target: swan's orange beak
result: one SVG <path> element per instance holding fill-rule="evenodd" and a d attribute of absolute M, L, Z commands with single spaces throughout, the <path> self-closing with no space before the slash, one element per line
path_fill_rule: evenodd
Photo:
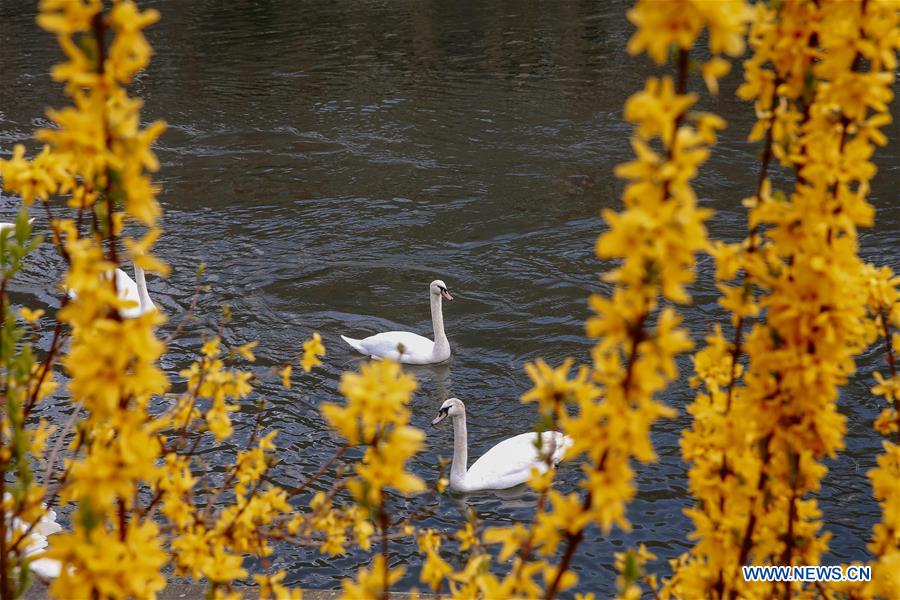
<path fill-rule="evenodd" d="M 445 299 L 449 301 L 451 301 L 455 299 L 453 297 L 447 289 L 442 289 L 441 292 L 441 296 Z"/>
<path fill-rule="evenodd" d="M 449 408 L 441 408 L 437 417 L 431 422 L 432 426 L 436 426 L 447 417 L 449 412 Z"/>

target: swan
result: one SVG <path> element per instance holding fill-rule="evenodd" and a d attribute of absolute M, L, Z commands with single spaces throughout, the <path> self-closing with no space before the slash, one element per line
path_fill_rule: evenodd
<path fill-rule="evenodd" d="M 0 234 L 4 234 L 8 237 L 12 237 L 15 233 L 16 224 L 8 222 L 0 222 Z M 33 223 L 34 219 L 33 217 L 28 220 L 29 224 Z"/>
<path fill-rule="evenodd" d="M 136 318 L 157 308 L 150 298 L 147 288 L 144 270 L 136 264 L 133 264 L 136 282 L 123 270 L 119 268 L 115 269 L 116 283 L 119 298 L 133 302 L 134 306 L 119 309 L 119 313 L 122 318 L 129 319 Z"/>
<path fill-rule="evenodd" d="M 49 544 L 46 537 L 63 530 L 56 520 L 57 513 L 51 509 L 44 513 L 31 531 L 25 542 L 24 553 L 27 558 L 45 552 Z M 29 566 L 32 572 L 44 579 L 53 579 L 59 577 L 61 565 L 58 560 L 46 558 L 38 558 L 29 561 Z M 8 533 L 15 532 L 24 532 L 30 525 L 14 516 L 8 523 Z M 4 498 L 9 499 L 9 493 L 5 493 Z M 9 514 L 3 517 L 9 519 Z"/>
<path fill-rule="evenodd" d="M 444 329 L 442 310 L 442 298 L 452 302 L 453 298 L 443 280 L 435 280 L 429 285 L 431 310 L 435 341 L 411 332 L 393 331 L 377 334 L 360 340 L 341 336 L 343 340 L 359 352 L 374 358 L 387 358 L 410 364 L 431 364 L 446 361 L 452 353 Z"/>
<path fill-rule="evenodd" d="M 541 434 L 542 444 L 540 452 L 536 447 L 537 433 L 531 432 L 518 435 L 496 444 L 467 469 L 468 460 L 465 404 L 457 398 L 450 398 L 443 403 L 436 418 L 431 423 L 436 426 L 447 417 L 452 417 L 454 436 L 454 449 L 450 473 L 450 489 L 459 492 L 506 489 L 524 483 L 530 479 L 532 467 L 543 473 L 549 469 L 545 456 L 549 451 L 552 463 L 555 467 L 563 458 L 566 450 L 574 443 L 569 437 L 558 431 L 546 431 Z"/>
<path fill-rule="evenodd" d="M 137 283 L 122 269 L 116 268 L 114 272 L 116 279 L 116 289 L 120 300 L 130 301 L 133 305 L 119 309 L 119 315 L 124 319 L 132 319 L 157 309 L 149 295 L 147 288 L 144 269 L 133 263 Z M 72 290 L 67 290 L 68 296 L 72 299 L 77 299 L 77 294 Z"/>
<path fill-rule="evenodd" d="M 47 537 L 62 530 L 61 526 L 56 521 L 56 512 L 50 509 L 38 522 L 29 536 L 30 540 L 25 548 L 25 555 L 30 556 L 45 552 L 49 544 Z M 29 562 L 29 566 L 32 572 L 46 580 L 58 578 L 61 570 L 61 564 L 59 560 L 48 558 L 37 558 Z M 15 522 L 19 519 L 14 519 L 14 526 L 25 527 L 21 524 Z"/>

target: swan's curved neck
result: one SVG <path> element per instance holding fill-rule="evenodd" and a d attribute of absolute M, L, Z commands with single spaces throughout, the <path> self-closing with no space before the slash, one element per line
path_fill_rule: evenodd
<path fill-rule="evenodd" d="M 442 312 L 442 297 L 438 294 L 430 294 L 431 311 L 434 335 L 434 354 L 438 356 L 446 354 L 449 354 L 449 342 L 445 334 L 443 317 Z"/>
<path fill-rule="evenodd" d="M 147 310 L 154 309 L 155 306 L 150 298 L 147 288 L 144 270 L 136 264 L 133 264 L 135 274 L 135 278 L 138 290 L 139 300 L 141 312 L 146 312 Z"/>
<path fill-rule="evenodd" d="M 451 464 L 450 477 L 451 485 L 455 488 L 460 489 L 464 487 L 464 482 L 467 471 L 467 429 L 465 412 L 461 415 L 452 417 L 452 422 L 454 434 L 454 447 L 453 458 Z"/>

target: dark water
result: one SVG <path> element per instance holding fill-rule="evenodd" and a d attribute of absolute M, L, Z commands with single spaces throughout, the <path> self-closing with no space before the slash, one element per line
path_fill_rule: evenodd
<path fill-rule="evenodd" d="M 270 403 L 262 422 L 278 430 L 283 462 L 277 478 L 288 485 L 315 470 L 340 444 L 326 432 L 316 406 L 336 399 L 338 378 L 361 360 L 338 337 L 401 327 L 430 334 L 426 284 L 440 276 L 459 298 L 444 310 L 454 356 L 449 366 L 413 368 L 421 386 L 413 402 L 413 424 L 428 431 L 428 446 L 411 468 L 429 481 L 436 475 L 437 457 L 450 455 L 451 431 L 427 426 L 443 399 L 455 395 L 467 402 L 472 455 L 533 426 L 535 412 L 517 399 L 530 386 L 521 366 L 540 356 L 555 365 L 568 356 L 586 363 L 591 342 L 583 335 L 587 294 L 604 289 L 596 275 L 609 267 L 592 256 L 601 207 L 618 207 L 621 185 L 612 175 L 613 166 L 631 157 L 621 106 L 655 69 L 647 60 L 628 58 L 623 49 L 630 32 L 621 2 L 335 2 L 153 1 L 164 17 L 148 34 L 158 54 L 133 88 L 146 102 L 145 117 L 166 119 L 171 126 L 158 145 L 166 234 L 156 250 L 174 268 L 170 278 L 150 280 L 151 295 L 175 321 L 189 306 L 196 264 L 205 261 L 211 289 L 199 303 L 207 326 L 224 303 L 234 307 L 235 320 L 225 330 L 228 343 L 260 340 L 258 368 L 270 367 L 295 354 L 301 341 L 319 330 L 328 348 L 327 364 L 285 392 L 273 384 L 259 388 Z M 660 464 L 638 468 L 639 495 L 629 509 L 633 532 L 590 533 L 574 561 L 583 588 L 608 596 L 614 590 L 613 552 L 642 541 L 660 557 L 653 567 L 666 574 L 666 560 L 687 549 L 691 526 L 681 511 L 691 504 L 678 445 L 691 395 L 684 378 L 665 395 L 681 416 L 654 429 Z M 868 392 L 871 370 L 883 364 L 879 352 L 871 351 L 839 402 L 848 419 L 847 452 L 833 461 L 820 498 L 833 539 L 831 561 L 864 560 L 871 526 L 879 517 L 866 476 L 882 443 L 870 426 L 882 406 Z M 60 57 L 52 37 L 38 30 L 22 2 L 0 0 L 0 154 L 44 124 L 43 108 L 64 102 L 46 72 Z M 706 107 L 728 117 L 729 127 L 695 185 L 702 202 L 716 210 L 710 235 L 733 242 L 747 231 L 740 200 L 754 190 L 758 149 L 744 141 L 752 123 L 752 108 L 734 99 L 735 75 Z M 862 234 L 863 253 L 874 260 L 900 268 L 897 193 L 899 135 L 894 125 L 889 146 L 881 151 L 871 200 L 878 209 L 878 226 Z M 489 525 L 530 520 L 533 498 L 526 490 L 457 500 L 446 497 L 426 524 L 453 532 L 467 504 Z M 368 558 L 360 553 L 329 560 L 309 550 L 280 548 L 273 566 L 289 569 L 289 583 L 332 588 Z M 62 262 L 45 246 L 13 289 L 15 302 L 52 306 Z M 710 260 L 702 257 L 694 304 L 683 312 L 696 340 L 701 340 L 710 321 L 719 319 Z M 163 364 L 173 381 L 198 349 L 202 327 L 194 326 L 173 345 Z M 72 409 L 62 396 L 47 402 L 43 414 L 61 423 Z M 257 410 L 249 403 L 239 414 L 235 445 L 245 439 Z M 418 564 L 413 543 L 395 544 L 393 562 Z M 579 471 L 571 465 L 560 472 L 563 490 L 573 490 Z M 10 221 L 20 203 L 3 196 L 0 217 Z M 416 568 L 402 584 L 416 586 Z"/>

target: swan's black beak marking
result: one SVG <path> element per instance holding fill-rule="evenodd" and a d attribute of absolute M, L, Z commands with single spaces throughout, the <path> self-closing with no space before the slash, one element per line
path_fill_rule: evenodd
<path fill-rule="evenodd" d="M 451 302 L 454 298 L 446 287 L 440 287 L 440 292 L 442 297 L 447 300 Z"/>
<path fill-rule="evenodd" d="M 449 411 L 449 407 L 442 407 L 439 411 L 438 416 L 431 422 L 432 426 L 436 426 L 443 420 L 448 416 Z"/>

